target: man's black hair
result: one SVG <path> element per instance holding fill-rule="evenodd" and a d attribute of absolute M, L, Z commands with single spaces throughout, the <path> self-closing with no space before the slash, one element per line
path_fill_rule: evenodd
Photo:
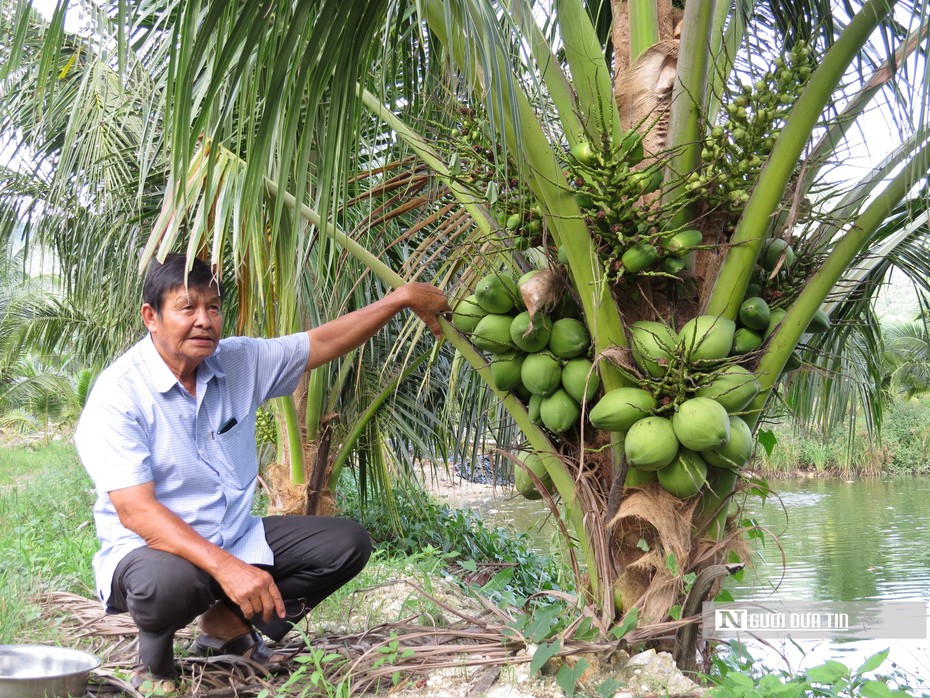
<path fill-rule="evenodd" d="M 214 288 L 222 298 L 222 285 L 208 264 L 199 259 L 194 259 L 191 270 L 187 273 L 187 257 L 181 254 L 169 253 L 162 264 L 155 259 L 150 262 L 143 285 L 143 303 L 150 305 L 157 314 L 161 313 L 166 294 L 178 288 L 185 286 L 185 272 L 187 287 L 192 287 L 198 289 Z"/>

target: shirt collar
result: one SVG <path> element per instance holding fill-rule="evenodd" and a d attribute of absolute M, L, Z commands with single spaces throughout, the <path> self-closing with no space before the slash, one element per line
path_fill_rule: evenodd
<path fill-rule="evenodd" d="M 162 393 L 166 393 L 179 382 L 158 352 L 149 333 L 142 343 L 142 356 L 152 378 L 155 388 Z M 217 356 L 219 352 L 219 346 L 216 351 L 202 362 L 198 368 L 197 382 L 208 382 L 214 377 L 221 377 L 225 375 Z"/>

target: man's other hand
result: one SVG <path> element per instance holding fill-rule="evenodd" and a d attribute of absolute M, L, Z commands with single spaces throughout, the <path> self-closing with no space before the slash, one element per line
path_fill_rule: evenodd
<path fill-rule="evenodd" d="M 229 598 L 240 607 L 244 616 L 248 619 L 259 617 L 266 623 L 275 615 L 284 619 L 286 611 L 282 596 L 271 575 L 264 570 L 231 557 L 215 577 Z"/>

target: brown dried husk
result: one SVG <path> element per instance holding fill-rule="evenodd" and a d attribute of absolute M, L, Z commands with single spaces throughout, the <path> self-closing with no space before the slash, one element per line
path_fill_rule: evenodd
<path fill-rule="evenodd" d="M 615 561 L 621 571 L 616 585 L 623 600 L 624 610 L 636 606 L 644 623 L 651 623 L 666 620 L 669 608 L 679 601 L 683 586 L 681 576 L 673 577 L 666 564 L 669 554 L 674 554 L 679 572 L 692 571 L 692 521 L 698 499 L 682 500 L 670 494 L 655 484 L 646 487 L 627 490 L 618 512 L 608 524 L 612 530 Z M 648 551 L 641 550 L 637 545 L 642 538 L 648 543 Z"/>
<path fill-rule="evenodd" d="M 282 462 L 275 462 L 267 465 L 265 471 L 266 479 L 263 483 L 266 487 L 269 500 L 268 513 L 275 515 L 302 515 L 306 513 L 309 493 L 307 484 L 296 484 L 291 481 L 290 463 Z M 304 479 L 305 483 L 310 481 L 310 469 L 307 465 L 317 463 L 318 444 L 312 443 L 304 446 L 304 458 L 305 468 Z M 331 492 L 324 492 L 321 497 L 317 514 L 322 515 L 332 515 L 338 512 Z"/>
<path fill-rule="evenodd" d="M 553 269 L 545 269 L 539 271 L 521 285 L 519 290 L 532 321 L 532 319 L 539 310 L 545 311 L 557 305 L 564 295 L 566 288 L 564 279 L 559 272 Z M 533 329 L 531 323 L 528 329 Z"/>

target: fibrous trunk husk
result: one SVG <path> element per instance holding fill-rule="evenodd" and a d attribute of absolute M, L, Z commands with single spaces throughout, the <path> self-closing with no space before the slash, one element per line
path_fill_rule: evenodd
<path fill-rule="evenodd" d="M 625 610 L 635 606 L 639 609 L 642 622 L 649 623 L 666 620 L 669 608 L 676 603 L 683 587 L 682 575 L 690 569 L 692 545 L 692 520 L 697 500 L 682 500 L 668 493 L 657 484 L 646 487 L 629 489 L 625 494 L 619 510 L 609 524 L 612 530 L 615 559 L 621 571 L 617 583 Z M 674 555 L 674 566 L 679 574 L 673 575 L 669 563 L 669 555 Z"/>

